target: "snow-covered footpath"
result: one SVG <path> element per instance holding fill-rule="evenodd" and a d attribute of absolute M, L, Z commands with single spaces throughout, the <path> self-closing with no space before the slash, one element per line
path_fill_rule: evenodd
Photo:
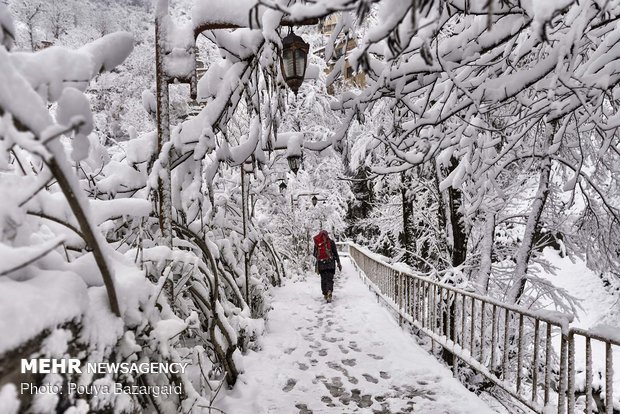
<path fill-rule="evenodd" d="M 464 388 L 447 369 L 417 345 L 414 339 L 400 328 L 394 319 L 374 298 L 357 275 L 354 266 L 348 259 L 343 259 L 343 274 L 337 274 L 333 304 L 325 304 L 321 295 L 319 277 L 310 273 L 304 280 L 289 283 L 276 291 L 272 310 L 268 317 L 267 332 L 261 340 L 262 351 L 251 352 L 242 359 L 244 372 L 240 377 L 235 389 L 216 402 L 214 406 L 229 414 L 292 413 L 400 413 L 404 412 L 453 414 L 466 413 L 494 413 L 484 402 Z"/>

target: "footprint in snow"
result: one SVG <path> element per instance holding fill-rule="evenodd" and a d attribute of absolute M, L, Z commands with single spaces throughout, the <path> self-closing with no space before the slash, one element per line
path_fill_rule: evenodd
<path fill-rule="evenodd" d="M 303 363 L 299 363 L 298 361 L 298 366 L 300 370 L 305 371 L 309 369 L 308 365 L 307 365 Z"/>
<path fill-rule="evenodd" d="M 285 353 L 290 355 L 296 348 L 288 348 L 284 351 Z"/>
<path fill-rule="evenodd" d="M 419 389 L 413 386 L 409 385 L 404 385 L 400 386 L 393 386 L 392 389 L 397 392 L 395 396 L 401 399 L 410 400 L 420 397 L 433 401 L 436 399 L 432 397 L 436 394 L 431 390 Z"/>
<path fill-rule="evenodd" d="M 327 356 L 327 349 L 321 349 L 318 351 L 319 355 L 320 356 Z"/>
<path fill-rule="evenodd" d="M 309 409 L 308 408 L 306 404 L 303 404 L 299 403 L 294 406 L 299 409 L 299 414 L 313 414 L 313 411 Z"/>
<path fill-rule="evenodd" d="M 352 367 L 356 365 L 356 360 L 354 359 L 343 359 L 342 362 L 345 365 Z"/>
<path fill-rule="evenodd" d="M 321 396 L 321 401 L 327 405 L 329 407 L 334 407 L 336 406 L 333 402 L 331 398 L 328 396 L 323 396 L 322 398 Z"/>
<path fill-rule="evenodd" d="M 327 364 L 327 366 L 333 369 L 340 371 L 341 369 L 340 365 L 337 363 L 332 361 L 328 361 Z"/>
<path fill-rule="evenodd" d="M 361 395 L 361 391 L 358 389 L 352 389 L 351 392 L 351 400 L 355 402 L 358 406 L 360 408 L 365 408 L 369 407 L 373 404 L 372 399 L 370 394 Z"/>
<path fill-rule="evenodd" d="M 344 389 L 343 384 L 339 377 L 333 377 L 331 383 L 325 382 L 323 382 L 325 386 L 328 390 L 333 398 L 337 398 L 342 396 L 345 390 Z"/>
<path fill-rule="evenodd" d="M 290 392 L 295 386 L 297 381 L 294 379 L 288 379 L 286 385 L 281 389 L 285 392 Z"/>
<path fill-rule="evenodd" d="M 378 379 L 377 379 L 372 376 L 368 374 L 362 374 L 363 377 L 369 382 L 376 384 L 379 382 Z"/>
<path fill-rule="evenodd" d="M 315 379 L 312 380 L 313 385 L 314 384 L 318 383 L 318 381 L 324 382 L 326 381 L 326 377 L 324 375 L 320 374 L 315 376 Z"/>
<path fill-rule="evenodd" d="M 380 371 L 380 377 L 383 379 L 387 379 L 391 378 L 390 374 L 384 371 Z"/>
<path fill-rule="evenodd" d="M 338 345 L 338 346 L 340 350 L 343 354 L 348 354 L 349 352 L 348 348 L 347 350 L 343 345 Z"/>
<path fill-rule="evenodd" d="M 382 360 L 383 358 L 382 356 L 374 354 L 370 354 L 371 353 L 367 354 L 367 355 L 376 360 Z"/>
<path fill-rule="evenodd" d="M 350 383 L 355 385 L 359 383 L 358 379 L 350 375 L 349 374 L 347 369 L 341 366 L 338 363 L 330 361 L 328 363 L 327 361 L 327 366 L 333 369 L 341 372 L 347 379 Z"/>

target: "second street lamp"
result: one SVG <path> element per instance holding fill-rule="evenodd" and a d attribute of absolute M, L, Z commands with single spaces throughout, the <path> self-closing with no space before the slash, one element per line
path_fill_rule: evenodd
<path fill-rule="evenodd" d="M 299 155 L 289 155 L 287 158 L 290 170 L 295 174 L 298 172 L 300 166 L 301 156 Z"/>
<path fill-rule="evenodd" d="M 287 188 L 287 186 L 286 182 L 282 181 L 279 185 L 279 189 L 282 194 Z"/>

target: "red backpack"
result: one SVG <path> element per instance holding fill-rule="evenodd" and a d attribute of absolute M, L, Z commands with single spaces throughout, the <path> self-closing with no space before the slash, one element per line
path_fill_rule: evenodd
<path fill-rule="evenodd" d="M 330 240 L 326 232 L 321 232 L 313 238 L 315 246 L 317 253 L 316 257 L 317 261 L 322 262 L 332 260 L 333 256 L 332 257 L 331 245 Z"/>

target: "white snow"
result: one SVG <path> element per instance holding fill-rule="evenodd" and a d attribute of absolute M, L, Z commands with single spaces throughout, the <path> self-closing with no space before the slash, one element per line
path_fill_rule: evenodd
<path fill-rule="evenodd" d="M 8 50 L 11 46 L 16 36 L 16 32 L 14 24 L 10 14 L 8 11 L 8 5 L 0 4 L 0 44 L 4 44 Z"/>
<path fill-rule="evenodd" d="M 58 102 L 56 117 L 57 122 L 66 126 L 80 125 L 75 130 L 75 134 L 72 142 L 73 146 L 72 159 L 75 161 L 82 161 L 88 156 L 90 145 L 87 135 L 93 130 L 93 116 L 90 110 L 90 104 L 87 97 L 80 90 L 70 87 L 63 90 Z"/>
<path fill-rule="evenodd" d="M 195 0 L 192 11 L 192 19 L 195 29 L 205 24 L 234 24 L 240 27 L 247 27 L 250 10 L 256 5 L 256 1 L 252 0 Z M 263 8 L 262 11 L 267 10 Z"/>
<path fill-rule="evenodd" d="M 17 390 L 14 384 L 9 383 L 5 385 L 0 388 L 0 406 L 5 414 L 17 414 L 20 404 L 19 400 L 17 398 Z"/>
<path fill-rule="evenodd" d="M 79 318 L 85 310 L 88 302 L 86 286 L 80 277 L 72 272 L 46 271 L 38 269 L 36 276 L 29 280 L 18 282 L 6 277 L 0 279 L 0 333 L 0 354 L 5 351 L 13 349 L 45 330 L 56 326 L 61 322 Z M 37 313 L 32 313 L 35 308 Z"/>
<path fill-rule="evenodd" d="M 570 325 L 586 329 L 602 323 L 615 326 L 620 328 L 620 306 L 619 298 L 605 289 L 598 276 L 586 266 L 585 262 L 578 258 L 560 257 L 557 251 L 547 247 L 544 251 L 543 257 L 557 268 L 556 275 L 541 272 L 541 275 L 551 281 L 556 287 L 565 289 L 570 294 L 576 297 L 580 302 L 581 307 L 578 311 L 575 320 Z"/>
<path fill-rule="evenodd" d="M 86 45 L 78 50 L 85 52 L 90 55 L 91 65 L 91 77 L 103 71 L 108 71 L 121 64 L 133 50 L 134 39 L 132 34 L 128 32 L 118 32 L 109 34 Z"/>
<path fill-rule="evenodd" d="M 376 301 L 358 276 L 352 262 L 343 258 L 343 273 L 337 274 L 333 304 L 324 303 L 320 290 L 320 279 L 316 274 L 310 274 L 275 291 L 272 311 L 268 315 L 266 334 L 261 340 L 262 351 L 248 353 L 243 359 L 244 372 L 240 377 L 234 390 L 216 402 L 215 407 L 234 414 L 286 413 L 299 412 L 303 406 L 316 413 L 370 412 L 386 408 L 391 412 L 398 412 L 410 405 L 419 413 L 472 413 L 480 414 L 493 412 L 488 406 L 451 376 L 451 372 L 423 350 L 410 335 L 400 328 L 390 313 Z"/>
<path fill-rule="evenodd" d="M 99 224 L 111 219 L 130 215 L 137 217 L 147 217 L 153 208 L 150 201 L 142 199 L 131 199 L 94 200 L 90 202 L 92 210 L 92 216 L 94 221 Z"/>

